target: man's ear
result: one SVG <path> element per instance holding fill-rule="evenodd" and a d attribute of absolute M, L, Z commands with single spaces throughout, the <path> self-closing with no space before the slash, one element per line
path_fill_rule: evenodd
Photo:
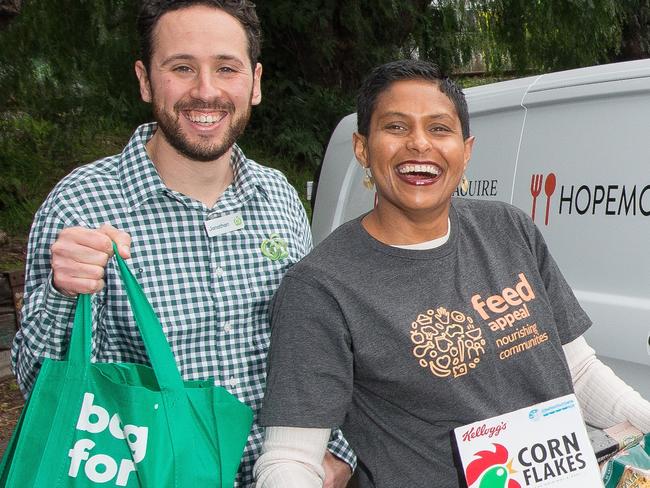
<path fill-rule="evenodd" d="M 366 168 L 369 166 L 368 160 L 367 149 L 367 138 L 357 132 L 353 132 L 353 148 L 356 158 L 363 167 Z"/>
<path fill-rule="evenodd" d="M 135 64 L 135 72 L 139 82 L 140 91 L 141 97 L 144 102 L 151 103 L 152 101 L 152 95 L 150 82 L 148 74 L 146 68 L 144 64 L 141 60 L 137 60 Z"/>
<path fill-rule="evenodd" d="M 253 86 L 251 98 L 251 105 L 257 105 L 261 102 L 262 98 L 261 83 L 262 71 L 263 71 L 261 63 L 257 63 L 253 72 Z"/>

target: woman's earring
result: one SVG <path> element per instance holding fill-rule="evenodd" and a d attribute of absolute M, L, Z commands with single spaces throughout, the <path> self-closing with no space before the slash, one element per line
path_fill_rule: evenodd
<path fill-rule="evenodd" d="M 463 174 L 461 179 L 460 186 L 462 193 L 467 194 L 467 193 L 469 189 L 469 182 L 465 174 Z"/>
<path fill-rule="evenodd" d="M 362 181 L 363 185 L 366 189 L 371 190 L 374 188 L 375 182 L 374 184 L 374 179 L 368 167 L 364 167 L 364 176 Z"/>

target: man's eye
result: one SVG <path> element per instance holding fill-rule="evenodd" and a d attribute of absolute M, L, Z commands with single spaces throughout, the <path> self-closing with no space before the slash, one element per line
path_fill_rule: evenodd
<path fill-rule="evenodd" d="M 449 132 L 450 130 L 448 127 L 444 126 L 433 126 L 430 130 L 433 132 Z"/>
<path fill-rule="evenodd" d="M 401 131 L 405 130 L 405 127 L 399 124 L 388 124 L 386 127 L 386 129 L 393 131 Z"/>
<path fill-rule="evenodd" d="M 227 73 L 233 73 L 237 71 L 233 68 L 228 66 L 223 66 L 225 67 L 221 67 L 217 70 L 220 72 Z"/>
<path fill-rule="evenodd" d="M 178 66 L 174 68 L 174 71 L 181 73 L 188 73 L 192 71 L 190 67 L 186 66 Z"/>

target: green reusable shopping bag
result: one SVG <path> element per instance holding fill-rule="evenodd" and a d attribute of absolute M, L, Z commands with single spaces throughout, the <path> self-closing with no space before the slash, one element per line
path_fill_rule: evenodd
<path fill-rule="evenodd" d="M 0 487 L 112 487 L 232 487 L 253 418 L 252 410 L 221 387 L 215 387 L 213 381 L 183 381 L 159 321 L 136 279 L 116 252 L 119 270 L 152 367 L 127 363 L 91 363 L 91 304 L 89 295 L 79 295 L 67 358 L 62 361 L 45 359 L 34 387 L 0 465 Z"/>

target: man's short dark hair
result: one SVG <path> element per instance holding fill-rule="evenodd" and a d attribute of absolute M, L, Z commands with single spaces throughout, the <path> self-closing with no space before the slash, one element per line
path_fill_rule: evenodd
<path fill-rule="evenodd" d="M 219 9 L 237 19 L 242 26 L 246 34 L 248 47 L 248 53 L 253 70 L 259 58 L 261 49 L 261 30 L 254 3 L 249 0 L 142 0 L 137 20 L 137 27 L 140 40 L 140 55 L 145 66 L 149 71 L 154 42 L 153 33 L 160 18 L 166 13 L 194 6 L 206 6 Z"/>
<path fill-rule="evenodd" d="M 468 108 L 464 95 L 461 89 L 454 81 L 442 74 L 441 70 L 434 64 L 423 60 L 406 59 L 391 62 L 381 65 L 373 69 L 363 82 L 358 92 L 357 101 L 357 131 L 364 136 L 368 136 L 371 118 L 376 106 L 378 97 L 394 83 L 399 81 L 418 80 L 429 81 L 437 85 L 441 92 L 445 94 L 454 105 L 461 124 L 463 139 L 470 137 Z"/>

